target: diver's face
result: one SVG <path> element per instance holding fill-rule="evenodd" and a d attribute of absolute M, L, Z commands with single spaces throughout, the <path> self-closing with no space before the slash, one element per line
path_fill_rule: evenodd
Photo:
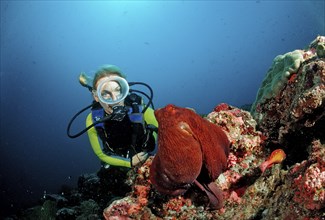
<path fill-rule="evenodd" d="M 97 88 L 102 82 L 109 81 L 109 82 L 104 84 L 104 85 L 101 89 L 101 96 L 106 100 L 110 99 L 114 101 L 118 99 L 116 98 L 120 95 L 121 91 L 121 88 L 119 84 L 115 81 L 110 81 L 110 77 L 116 75 L 112 75 L 110 76 L 104 77 L 100 79 L 97 83 Z M 118 105 L 124 105 L 124 101 L 122 101 L 116 104 L 112 105 L 110 105 L 101 101 L 98 96 L 97 93 L 97 91 L 95 91 L 94 93 L 93 91 L 93 96 L 96 101 L 100 103 L 100 104 L 103 108 L 108 114 L 111 114 L 113 111 L 112 107 Z"/>

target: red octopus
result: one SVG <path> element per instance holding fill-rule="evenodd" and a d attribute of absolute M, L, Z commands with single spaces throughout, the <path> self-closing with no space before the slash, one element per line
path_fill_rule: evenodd
<path fill-rule="evenodd" d="M 214 209 L 220 209 L 223 205 L 223 200 L 221 191 L 214 182 L 226 167 L 229 150 L 230 142 L 222 129 L 203 118 L 190 109 L 178 107 L 170 104 L 165 107 L 155 111 L 155 115 L 158 121 L 159 126 L 158 137 L 158 150 L 150 169 L 150 180 L 158 192 L 169 195 L 180 195 L 185 193 L 194 183 L 207 194 L 210 200 L 210 207 Z"/>

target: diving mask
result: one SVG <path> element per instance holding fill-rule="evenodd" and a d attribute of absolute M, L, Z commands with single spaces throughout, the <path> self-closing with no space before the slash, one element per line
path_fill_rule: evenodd
<path fill-rule="evenodd" d="M 125 99 L 129 92 L 129 87 L 128 83 L 124 78 L 117 76 L 110 76 L 105 80 L 101 82 L 100 83 L 97 88 L 97 95 L 100 101 L 106 104 L 111 105 L 117 104 Z"/>

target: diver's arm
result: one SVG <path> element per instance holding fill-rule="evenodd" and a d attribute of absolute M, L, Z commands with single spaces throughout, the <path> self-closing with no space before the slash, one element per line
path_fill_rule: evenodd
<path fill-rule="evenodd" d="M 154 110 L 153 109 L 149 107 L 149 109 L 148 107 L 144 114 L 144 120 L 145 120 L 147 124 L 149 124 L 153 125 L 158 128 L 158 122 L 155 117 L 154 112 Z M 153 135 L 155 139 L 156 141 L 157 139 L 157 133 L 155 132 L 154 131 Z"/>
<path fill-rule="evenodd" d="M 147 135 L 147 140 L 145 146 L 146 149 L 150 151 L 150 155 L 154 155 L 155 154 L 157 150 L 157 146 L 158 134 L 156 130 L 153 130 L 149 132 L 149 139 Z M 144 119 L 147 125 L 152 125 L 157 128 L 158 128 L 158 123 L 156 119 L 154 114 L 154 110 L 152 108 L 149 108 L 145 111 L 144 115 Z M 150 135 L 151 133 L 152 135 L 152 136 Z M 153 135 L 153 139 L 152 137 Z"/>
<path fill-rule="evenodd" d="M 154 110 L 153 109 L 149 107 L 144 113 L 144 118 L 147 124 L 150 124 L 155 126 L 158 127 L 158 123 L 156 119 L 154 114 Z"/>
<path fill-rule="evenodd" d="M 131 160 L 127 158 L 116 156 L 110 156 L 106 154 L 102 151 L 101 142 L 101 140 L 99 138 L 96 130 L 94 126 L 87 131 L 90 143 L 94 152 L 98 157 L 100 160 L 110 165 L 115 166 L 127 167 L 130 168 L 131 166 Z M 91 113 L 87 116 L 86 123 L 86 127 L 90 126 L 93 122 L 92 118 L 92 114 Z"/>

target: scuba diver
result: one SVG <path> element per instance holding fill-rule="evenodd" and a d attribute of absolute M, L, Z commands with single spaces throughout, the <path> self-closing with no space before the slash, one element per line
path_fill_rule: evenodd
<path fill-rule="evenodd" d="M 119 167 L 130 168 L 144 163 L 150 154 L 154 154 L 156 150 L 156 140 L 158 123 L 154 116 L 153 105 L 152 101 L 153 95 L 152 89 L 147 84 L 139 82 L 127 82 L 121 70 L 116 65 L 105 65 L 96 72 L 93 79 L 84 73 L 80 73 L 79 81 L 81 85 L 89 89 L 92 93 L 94 100 L 92 104 L 79 112 L 73 117 L 68 126 L 67 133 L 69 137 L 74 138 L 79 136 L 87 131 L 91 146 L 94 152 L 102 162 L 103 167 Z M 75 135 L 70 135 L 70 128 L 72 123 L 77 116 L 88 108 L 92 109 L 86 119 L 86 129 Z M 134 85 L 139 85 L 146 86 L 150 91 L 150 96 L 143 92 L 129 87 Z M 148 103 L 145 105 L 141 96 L 135 93 L 139 93 L 147 97 Z"/>
<path fill-rule="evenodd" d="M 97 174 L 100 184 L 92 198 L 103 208 L 116 199 L 123 197 L 131 190 L 131 186 L 127 183 L 128 173 L 132 167 L 138 166 L 145 162 L 148 157 L 156 152 L 156 140 L 158 123 L 154 115 L 154 107 L 152 102 L 153 94 L 151 87 L 144 83 L 140 82 L 127 82 L 122 72 L 117 66 L 111 65 L 105 65 L 96 72 L 93 79 L 84 73 L 80 73 L 79 82 L 91 92 L 94 99 L 93 103 L 80 111 L 70 120 L 67 129 L 67 135 L 71 138 L 75 138 L 87 132 L 92 149 L 101 161 L 102 165 Z M 91 110 L 86 119 L 86 128 L 76 134 L 71 134 L 70 129 L 73 122 L 77 117 L 89 108 Z M 133 85 L 144 86 L 150 91 L 150 96 L 140 90 L 130 89 Z M 85 180 L 79 177 L 78 183 L 78 187 L 82 187 Z M 148 103 L 144 104 L 142 97 L 135 93 L 139 93 L 147 98 Z"/>

